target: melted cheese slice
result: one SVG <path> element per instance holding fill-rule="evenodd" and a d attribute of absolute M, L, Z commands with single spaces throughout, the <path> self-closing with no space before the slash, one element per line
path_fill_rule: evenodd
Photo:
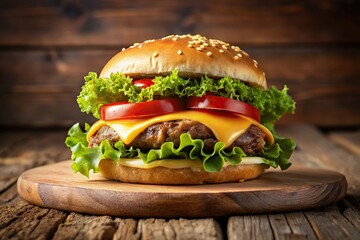
<path fill-rule="evenodd" d="M 150 169 L 158 167 L 175 168 L 202 168 L 203 166 L 202 161 L 200 160 L 182 159 L 170 159 L 156 160 L 149 163 L 144 163 L 143 159 L 137 158 L 120 158 L 118 164 L 130 167 L 146 169 Z M 241 163 L 239 164 L 260 164 L 264 163 L 261 157 L 243 157 Z M 225 167 L 232 164 L 229 163 L 225 161 L 224 166 Z"/>
<path fill-rule="evenodd" d="M 273 145 L 274 139 L 270 131 L 265 127 L 256 121 L 248 117 L 227 112 L 221 112 L 217 114 L 202 111 L 186 110 L 163 115 L 147 118 L 130 119 L 114 120 L 110 121 L 100 120 L 93 124 L 87 135 L 87 140 L 89 141 L 91 136 L 95 134 L 102 126 L 108 126 L 115 130 L 125 144 L 129 144 L 142 132 L 151 125 L 162 122 L 186 119 L 197 121 L 211 129 L 218 141 L 224 142 L 226 147 L 230 145 L 248 129 L 253 124 L 260 128 L 262 132 L 264 132 L 266 141 Z"/>

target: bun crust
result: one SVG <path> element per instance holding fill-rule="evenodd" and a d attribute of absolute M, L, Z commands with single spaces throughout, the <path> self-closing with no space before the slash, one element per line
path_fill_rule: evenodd
<path fill-rule="evenodd" d="M 206 172 L 201 168 L 181 168 L 177 169 L 173 168 L 158 167 L 150 169 L 145 169 L 130 167 L 115 163 L 113 160 L 105 159 L 100 161 L 99 167 L 100 171 L 104 177 L 115 180 L 130 183 L 155 184 L 182 185 L 189 185 L 209 183 L 216 183 L 235 182 L 248 180 L 256 178 L 265 171 L 265 167 L 261 164 L 245 164 L 234 166 L 230 165 L 225 167 L 219 172 L 214 173 Z"/>
<path fill-rule="evenodd" d="M 214 78 L 221 78 L 225 76 L 245 82 L 251 85 L 265 89 L 267 88 L 265 74 L 259 67 L 257 62 L 251 58 L 248 54 L 236 46 L 232 46 L 229 44 L 219 40 L 211 39 L 198 35 L 170 35 L 170 36 L 155 40 L 148 40 L 142 43 L 137 43 L 122 51 L 115 55 L 104 67 L 101 72 L 100 77 L 109 77 L 111 73 L 119 72 L 136 79 L 170 74 L 173 70 L 177 69 L 181 77 L 187 78 L 191 77 L 195 78 L 204 75 Z"/>

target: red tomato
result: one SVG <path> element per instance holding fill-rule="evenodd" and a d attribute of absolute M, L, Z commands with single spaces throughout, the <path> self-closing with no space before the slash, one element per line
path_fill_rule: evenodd
<path fill-rule="evenodd" d="M 146 88 L 154 84 L 155 83 L 151 80 L 153 79 L 138 79 L 140 80 L 136 80 L 132 81 L 132 84 L 139 87 L 143 89 L 144 88 Z"/>
<path fill-rule="evenodd" d="M 100 112 L 100 116 L 102 120 L 111 120 L 131 118 L 136 118 L 147 117 L 156 115 L 160 115 L 173 112 L 178 111 L 184 110 L 184 103 L 179 99 L 168 98 L 170 99 L 153 100 L 153 101 L 133 103 L 125 102 L 117 102 L 109 104 L 102 105 Z"/>
<path fill-rule="evenodd" d="M 219 110 L 223 110 L 241 114 L 245 115 L 252 118 L 260 123 L 260 111 L 251 105 L 244 102 L 228 98 L 218 96 L 210 95 L 205 95 L 201 97 L 187 97 L 187 103 L 186 107 L 192 109 L 202 109 Z"/>

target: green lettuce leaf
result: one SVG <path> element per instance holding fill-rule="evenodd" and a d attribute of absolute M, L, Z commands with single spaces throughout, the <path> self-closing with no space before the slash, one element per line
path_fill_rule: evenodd
<path fill-rule="evenodd" d="M 180 144 L 178 148 L 175 148 L 173 142 L 167 142 L 163 144 L 159 149 L 153 149 L 146 153 L 144 153 L 138 150 L 139 156 L 145 163 L 148 163 L 155 160 L 164 159 L 175 159 L 179 158 L 184 159 L 190 159 L 194 160 L 198 159 L 202 160 L 205 171 L 212 172 L 216 172 L 220 171 L 225 161 L 226 161 L 232 164 L 237 164 L 241 162 L 241 157 L 246 156 L 242 150 L 238 147 L 234 147 L 231 152 L 226 152 L 224 149 L 226 145 L 222 142 L 218 142 L 215 144 L 213 152 L 209 153 L 204 151 L 204 142 L 199 139 L 192 139 L 189 134 L 184 133 L 180 137 Z"/>
<path fill-rule="evenodd" d="M 82 131 L 78 123 L 69 129 L 65 144 L 71 149 L 73 162 L 72 167 L 75 172 L 79 172 L 88 177 L 91 170 L 95 173 L 99 171 L 98 166 L 101 159 L 111 159 L 116 162 L 122 157 L 127 158 L 140 157 L 146 163 L 157 160 L 164 159 L 183 159 L 202 160 L 205 171 L 210 172 L 217 172 L 221 170 L 225 162 L 235 165 L 241 163 L 242 157 L 246 156 L 240 147 L 235 147 L 230 151 L 225 151 L 225 145 L 222 141 L 216 143 L 212 152 L 204 152 L 204 142 L 199 139 L 192 139 L 190 135 L 185 133 L 180 136 L 180 144 L 177 149 L 172 142 L 166 142 L 158 149 L 153 149 L 148 152 L 143 152 L 139 149 L 127 148 L 120 140 L 112 147 L 107 140 L 103 140 L 100 145 L 90 148 L 86 139 L 87 131 L 90 129 L 88 124 L 85 125 L 85 132 Z M 270 166 L 275 168 L 279 166 L 284 170 L 290 166 L 288 160 L 294 147 L 292 140 L 279 138 L 274 145 L 265 148 L 260 155 L 263 159 L 265 165 Z"/>
<path fill-rule="evenodd" d="M 138 99 L 133 99 L 141 89 L 132 84 L 132 79 L 123 75 L 119 73 L 111 74 L 110 78 L 98 78 L 96 73 L 90 72 L 85 78 L 85 83 L 82 87 L 80 94 L 77 98 L 78 104 L 82 112 L 91 113 L 97 118 L 99 118 L 99 110 L 102 105 L 105 104 L 121 101 L 135 101 Z"/>
<path fill-rule="evenodd" d="M 89 178 L 89 171 L 93 170 L 94 173 L 99 172 L 98 166 L 101 159 L 109 158 L 117 162 L 121 155 L 121 151 L 114 151 L 114 149 L 107 140 L 101 142 L 100 146 L 93 148 L 88 147 L 88 143 L 86 139 L 86 135 L 90 125 L 86 124 L 85 128 L 86 132 L 82 132 L 82 131 L 78 123 L 71 127 L 68 133 L 68 137 L 66 138 L 65 143 L 72 151 L 72 155 L 71 157 L 73 161 L 72 168 L 76 174 L 77 171 Z"/>
<path fill-rule="evenodd" d="M 259 88 L 249 86 L 240 81 L 225 77 L 218 80 L 214 80 L 206 76 L 202 76 L 199 80 L 194 80 L 184 79 L 179 76 L 178 71 L 174 70 L 170 75 L 164 77 L 160 76 L 154 78 L 154 84 L 147 88 L 142 89 L 131 84 L 132 79 L 119 73 L 113 74 L 108 78 L 98 78 L 96 73 L 89 73 L 85 78 L 85 84 L 82 88 L 77 100 L 81 111 L 88 113 L 92 113 L 96 118 L 99 118 L 99 109 L 104 104 L 120 101 L 139 102 L 162 98 L 175 97 L 198 96 L 202 96 L 208 92 L 225 97 L 240 100 L 248 103 L 259 109 L 261 113 L 261 121 L 263 124 L 274 125 L 277 120 L 287 112 L 292 113 L 295 111 L 295 103 L 287 93 L 288 89 L 286 86 L 281 90 L 272 87 L 265 91 Z"/>

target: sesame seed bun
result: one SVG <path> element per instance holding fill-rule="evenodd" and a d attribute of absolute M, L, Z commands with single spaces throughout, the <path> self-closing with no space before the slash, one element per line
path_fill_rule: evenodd
<path fill-rule="evenodd" d="M 100 77 L 109 77 L 111 73 L 119 72 L 136 79 L 170 74 L 173 70 L 178 69 L 180 77 L 189 78 L 194 78 L 205 75 L 214 78 L 228 77 L 242 81 L 251 85 L 266 89 L 266 84 L 265 73 L 259 68 L 258 63 L 254 60 L 245 52 L 238 47 L 229 44 L 219 40 L 211 39 L 198 35 L 172 35 L 158 40 L 148 40 L 142 43 L 137 43 L 115 55 L 104 67 L 101 72 Z"/>
<path fill-rule="evenodd" d="M 211 183 L 240 182 L 256 178 L 265 171 L 265 166 L 262 164 L 248 164 L 230 165 L 223 167 L 221 171 L 212 173 L 204 171 L 202 168 L 173 168 L 157 167 L 149 169 L 136 168 L 125 166 L 108 159 L 105 159 L 100 162 L 99 167 L 100 171 L 104 177 L 115 180 L 125 182 L 132 183 L 155 184 L 184 185 Z"/>

